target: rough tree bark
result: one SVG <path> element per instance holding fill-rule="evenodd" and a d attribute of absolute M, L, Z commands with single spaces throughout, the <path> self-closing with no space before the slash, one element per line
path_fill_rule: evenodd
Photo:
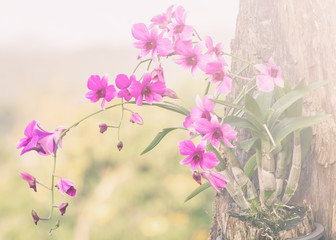
<path fill-rule="evenodd" d="M 295 84 L 304 77 L 306 83 L 310 83 L 330 79 L 336 79 L 336 0 L 328 0 L 315 1 L 307 0 L 281 0 L 277 1 L 263 0 L 240 0 L 240 5 L 235 36 L 231 46 L 233 54 L 255 63 L 266 63 L 271 56 L 281 68 L 283 77 L 289 79 L 291 83 Z M 315 221 L 323 224 L 326 230 L 325 235 L 326 239 L 336 239 L 336 115 L 336 84 L 334 82 L 315 92 L 304 99 L 304 115 L 322 114 L 327 113 L 333 115 L 329 119 L 313 128 L 313 145 L 310 153 L 303 166 L 299 187 L 291 202 L 296 203 L 301 203 L 305 200 L 308 204 L 312 205 Z M 232 201 L 226 193 L 224 196 L 217 196 L 214 202 L 214 211 L 213 224 L 209 240 L 215 240 L 221 231 L 223 223 L 222 213 L 232 208 Z M 242 64 L 232 60 L 232 70 L 238 69 Z"/>

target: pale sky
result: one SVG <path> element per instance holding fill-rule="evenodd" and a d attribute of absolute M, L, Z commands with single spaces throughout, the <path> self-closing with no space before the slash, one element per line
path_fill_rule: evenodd
<path fill-rule="evenodd" d="M 134 23 L 142 22 L 148 25 L 152 17 L 165 11 L 172 4 L 183 6 L 188 13 L 187 23 L 194 26 L 202 36 L 209 35 L 213 37 L 216 42 L 223 41 L 225 46 L 229 47 L 229 42 L 233 37 L 238 9 L 238 0 L 223 0 L 193 1 L 189 0 L 173 1 L 145 0 L 134 1 L 126 0 L 97 0 L 93 1 L 77 0 L 59 0 L 55 1 L 47 0 L 0 0 L 0 50 L 17 51 L 61 51 L 76 50 L 98 45 L 111 46 L 130 45 L 134 40 L 131 34 L 131 28 Z"/>

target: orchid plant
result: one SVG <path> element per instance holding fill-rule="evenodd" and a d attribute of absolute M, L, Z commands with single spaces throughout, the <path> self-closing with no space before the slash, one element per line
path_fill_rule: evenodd
<path fill-rule="evenodd" d="M 241 210 L 247 213 L 265 212 L 289 201 L 297 188 L 301 168 L 301 164 L 308 152 L 312 135 L 311 126 L 324 120 L 329 116 L 302 116 L 302 98 L 314 90 L 328 83 L 328 81 L 320 82 L 305 87 L 303 80 L 292 88 L 289 82 L 282 77 L 280 68 L 271 57 L 267 64 L 256 64 L 224 52 L 221 43 L 214 45 L 211 37 L 206 36 L 203 41 L 193 26 L 186 24 L 187 13 L 182 6 L 171 6 L 163 13 L 153 17 L 149 26 L 139 23 L 133 25 L 131 32 L 136 41 L 133 46 L 141 51 L 138 56 L 139 63 L 131 74 L 118 74 L 113 84 L 109 84 L 107 76 L 91 75 L 87 82 L 88 91 L 84 97 L 94 103 L 101 101 L 101 109 L 85 117 L 67 128 L 59 128 L 51 132 L 44 131 L 36 121 L 30 122 L 24 131 L 25 137 L 19 140 L 18 149 L 22 148 L 21 155 L 33 150 L 42 156 L 53 156 L 53 168 L 50 186 L 46 186 L 28 173 L 22 172 L 20 174 L 33 190 L 37 191 L 37 185 L 45 187 L 51 192 L 50 216 L 41 219 L 33 209 L 32 214 L 35 225 L 41 220 L 52 221 L 55 217 L 54 208 L 59 209 L 61 215 L 65 214 L 68 206 L 67 202 L 55 204 L 54 195 L 57 188 L 63 195 L 76 196 L 75 184 L 69 180 L 56 175 L 57 153 L 66 134 L 85 120 L 110 109 L 119 107 L 121 111 L 121 122 L 116 125 L 99 124 L 99 132 L 103 133 L 111 128 L 117 129 L 118 139 L 117 147 L 120 151 L 123 147 L 123 143 L 120 139 L 120 129 L 126 111 L 131 113 L 130 121 L 140 125 L 144 124 L 142 117 L 129 107 L 153 106 L 181 114 L 184 120 L 179 127 L 164 128 L 141 154 L 144 154 L 155 148 L 168 133 L 174 130 L 189 131 L 188 139 L 177 142 L 178 149 L 181 155 L 180 165 L 189 165 L 193 179 L 201 185 L 187 197 L 186 202 L 210 186 L 220 194 L 226 189 Z M 196 97 L 196 105 L 191 108 L 184 105 L 183 98 L 167 87 L 168 83 L 164 76 L 163 61 L 170 59 L 191 73 L 193 77 L 202 76 L 208 82 L 205 91 Z M 228 56 L 244 62 L 245 66 L 235 73 L 229 69 L 223 56 Z M 239 147 L 250 153 L 249 159 L 240 159 L 235 152 Z M 254 68 L 256 75 L 249 78 L 241 76 L 247 68 Z M 243 139 L 237 134 L 240 127 L 245 129 L 250 137 Z M 148 64 L 146 72 L 139 75 L 137 71 L 140 64 Z M 251 180 L 253 175 L 258 176 L 255 183 Z M 208 181 L 202 184 L 202 178 Z"/>

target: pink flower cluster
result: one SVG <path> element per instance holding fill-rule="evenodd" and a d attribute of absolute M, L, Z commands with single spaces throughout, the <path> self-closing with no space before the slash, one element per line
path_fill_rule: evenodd
<path fill-rule="evenodd" d="M 19 140 L 17 149 L 23 148 L 20 155 L 22 155 L 30 151 L 35 151 L 39 154 L 45 156 L 55 154 L 56 149 L 61 147 L 62 139 L 65 133 L 66 129 L 62 128 L 59 128 L 52 132 L 48 132 L 44 130 L 39 126 L 35 120 L 34 120 L 28 124 L 24 132 L 25 137 Z M 56 186 L 64 196 L 65 193 L 71 196 L 76 196 L 76 190 L 73 183 L 66 179 L 61 178 Z M 20 172 L 22 179 L 25 180 L 34 191 L 37 192 L 37 183 L 49 190 L 52 190 L 35 179 L 36 178 L 28 173 L 24 172 Z M 56 206 L 60 211 L 62 216 L 65 212 L 69 203 L 65 202 L 60 205 Z M 36 225 L 39 220 L 48 220 L 39 217 L 33 209 L 32 216 Z"/>
<path fill-rule="evenodd" d="M 226 70 L 227 65 L 222 55 L 223 47 L 221 43 L 214 45 L 211 37 L 207 36 L 204 42 L 200 39 L 193 27 L 186 23 L 187 14 L 185 10 L 182 6 L 170 6 L 166 12 L 156 16 L 151 19 L 151 23 L 148 27 L 143 23 L 134 24 L 131 31 L 133 37 L 137 40 L 134 44 L 135 48 L 140 49 L 138 60 L 150 54 L 154 63 L 160 62 L 161 57 L 167 57 L 174 56 L 174 61 L 186 69 L 191 69 L 191 73 L 195 78 L 197 70 L 200 70 L 209 76 L 209 82 L 217 84 L 213 95 L 226 94 L 231 91 L 232 80 Z M 230 141 L 235 139 L 237 133 L 227 124 L 223 124 L 223 119 L 219 119 L 214 112 L 214 102 L 210 101 L 211 95 L 206 95 L 202 101 L 199 97 L 196 99 L 197 107 L 191 108 L 190 115 L 185 119 L 184 126 L 191 131 L 191 135 L 198 134 L 202 136 L 202 142 L 194 150 L 190 147 L 194 144 L 189 140 L 185 140 L 179 144 L 181 155 L 190 155 L 180 163 L 183 164 L 190 164 L 191 169 L 194 173 L 199 166 L 208 173 L 209 169 L 213 168 L 219 163 L 216 157 L 212 152 L 204 153 L 205 146 L 209 141 L 216 149 L 222 140 L 227 146 L 232 147 Z M 96 103 L 102 97 L 102 108 L 105 109 L 105 102 L 109 102 L 115 97 L 121 98 L 127 102 L 133 99 L 137 106 L 141 106 L 144 101 L 148 104 L 155 102 L 162 102 L 164 95 L 175 99 L 177 96 L 174 92 L 166 87 L 163 71 L 160 63 L 159 66 L 150 72 L 144 73 L 138 82 L 134 73 L 128 77 L 126 74 L 118 74 L 115 79 L 116 88 L 112 85 L 107 85 L 107 77 L 100 78 L 96 75 L 92 75 L 88 80 L 87 86 L 91 91 L 86 94 L 87 98 Z M 131 122 L 143 123 L 141 117 L 133 113 L 131 117 Z M 108 127 L 106 124 L 100 124 L 100 132 L 102 133 L 106 131 Z M 209 180 L 214 175 L 205 173 L 200 175 Z M 194 37 L 199 38 L 196 44 Z M 215 189 L 226 184 L 217 186 Z M 192 152 L 197 152 L 193 155 L 192 156 Z M 207 49 L 203 52 L 204 47 Z"/>
<path fill-rule="evenodd" d="M 100 107 L 104 110 L 110 108 L 105 105 L 118 97 L 122 102 L 112 106 L 122 105 L 122 117 L 125 110 L 131 112 L 130 122 L 142 125 L 144 119 L 137 113 L 124 107 L 125 102 L 132 103 L 141 106 L 146 104 L 150 105 L 156 102 L 163 102 L 164 97 L 176 99 L 177 95 L 174 91 L 166 87 L 166 82 L 161 64 L 161 58 L 173 57 L 174 62 L 186 69 L 191 71 L 192 76 L 196 77 L 199 70 L 206 75 L 209 82 L 213 84 L 214 94 L 196 98 L 196 106 L 191 108 L 190 113 L 184 120 L 183 125 L 189 132 L 190 136 L 201 137 L 200 143 L 196 145 L 190 139 L 181 141 L 178 145 L 180 153 L 185 157 L 179 164 L 190 166 L 194 180 L 201 185 L 201 178 L 205 178 L 216 191 L 225 187 L 227 183 L 226 177 L 222 174 L 211 170 L 219 164 L 215 151 L 222 144 L 232 148 L 232 141 L 236 139 L 237 133 L 230 125 L 223 123 L 225 119 L 218 116 L 215 111 L 215 104 L 213 99 L 230 92 L 232 87 L 232 79 L 226 68 L 227 64 L 222 56 L 223 47 L 221 43 L 214 44 L 212 38 L 207 36 L 202 40 L 192 26 L 187 24 L 187 14 L 183 6 L 172 6 L 168 8 L 166 12 L 153 17 L 149 26 L 143 23 L 134 24 L 131 30 L 132 35 L 136 40 L 133 46 L 141 51 L 138 55 L 138 60 L 150 54 L 150 59 L 143 60 L 140 64 L 149 61 L 148 70 L 152 62 L 157 65 L 152 69 L 139 76 L 135 76 L 135 71 L 132 75 L 118 74 L 114 80 L 114 84 L 108 84 L 108 76 L 91 75 L 86 82 L 89 90 L 84 96 L 94 103 L 101 101 Z M 56 164 L 56 150 L 61 147 L 63 137 L 73 126 L 77 126 L 82 120 L 67 129 L 59 128 L 52 132 L 45 131 L 34 121 L 30 122 L 24 132 L 25 137 L 19 140 L 17 149 L 22 149 L 20 156 L 30 151 L 35 151 L 42 156 L 54 155 Z M 261 92 L 272 92 L 275 86 L 284 87 L 284 82 L 281 76 L 280 68 L 275 63 L 271 57 L 268 62 L 269 66 L 262 64 L 253 65 L 263 74 L 256 76 L 256 85 Z M 21 176 L 36 193 L 38 184 L 52 191 L 57 187 L 63 195 L 76 196 L 77 191 L 72 181 L 59 177 L 58 183 L 50 188 L 42 184 L 33 176 L 24 172 L 20 172 Z M 119 138 L 120 122 L 119 126 L 109 126 L 105 123 L 99 124 L 99 130 L 102 134 L 109 128 L 118 128 L 118 142 L 117 147 L 119 151 L 124 147 L 123 143 Z M 65 213 L 68 203 L 64 202 L 58 206 L 51 206 L 59 208 L 61 215 Z M 35 225 L 40 220 L 48 220 L 39 217 L 33 209 L 32 214 Z M 213 151 L 207 151 L 207 146 L 212 146 Z M 52 180 L 53 184 L 56 176 L 53 171 Z M 183 109 L 183 114 L 187 115 L 187 110 Z M 176 106 L 172 103 L 169 107 Z M 85 118 L 95 115 L 96 113 Z"/>
<path fill-rule="evenodd" d="M 199 39 L 199 42 L 194 44 L 193 38 L 197 34 L 192 26 L 186 23 L 187 14 L 184 8 L 181 6 L 174 8 L 174 6 L 170 6 L 165 13 L 156 16 L 151 19 L 151 23 L 148 27 L 143 23 L 134 24 L 132 30 L 133 37 L 137 40 L 133 45 L 141 51 L 137 58 L 142 58 L 150 53 L 154 62 L 158 61 L 158 57 L 164 57 L 174 55 L 176 55 L 175 62 L 186 69 L 191 69 L 192 76 L 196 77 L 196 72 L 198 69 L 210 76 L 210 81 L 218 84 L 215 90 L 215 94 L 226 94 L 231 91 L 232 79 L 227 73 L 225 68 L 227 65 L 221 55 L 222 53 L 223 47 L 221 43 L 217 43 L 214 47 L 212 38 L 208 36 L 206 37 L 204 42 Z M 203 52 L 204 44 L 207 50 Z"/>
<path fill-rule="evenodd" d="M 229 140 L 234 140 L 237 134 L 235 130 L 228 124 L 223 124 L 223 118 L 221 121 L 214 111 L 214 102 L 210 100 L 212 96 L 208 95 L 205 95 L 202 100 L 197 96 L 196 101 L 197 106 L 192 108 L 190 112 L 190 115 L 185 118 L 183 125 L 189 130 L 191 135 L 198 134 L 202 135 L 202 140 L 211 143 L 214 147 L 218 147 L 221 141 L 229 147 L 233 147 Z"/>
<path fill-rule="evenodd" d="M 133 74 L 129 77 L 124 74 L 118 74 L 115 79 L 115 84 L 119 91 L 116 91 L 113 84 L 108 85 L 106 76 L 101 78 L 97 75 L 92 75 L 88 80 L 87 85 L 90 90 L 85 96 L 93 102 L 97 102 L 102 97 L 102 103 L 101 105 L 102 109 L 105 109 L 105 102 L 109 102 L 116 97 L 121 98 L 128 102 L 133 99 L 139 107 L 142 105 L 144 100 L 149 104 L 152 104 L 154 102 L 162 102 L 164 95 L 175 99 L 175 94 L 172 90 L 167 88 L 165 82 L 161 65 L 151 72 L 147 72 L 142 76 L 140 80 L 136 80 L 136 76 Z"/>

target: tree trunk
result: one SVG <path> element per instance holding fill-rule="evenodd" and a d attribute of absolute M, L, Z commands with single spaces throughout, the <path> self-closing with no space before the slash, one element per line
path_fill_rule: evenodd
<path fill-rule="evenodd" d="M 266 63 L 271 56 L 281 68 L 283 77 L 289 79 L 292 84 L 296 84 L 300 80 L 304 78 L 307 84 L 328 79 L 336 79 L 336 0 L 330 0 L 313 1 L 307 0 L 281 0 L 277 1 L 263 0 L 240 0 L 240 5 L 235 36 L 231 46 L 233 55 L 241 57 L 255 63 Z M 303 115 L 332 114 L 331 118 L 318 125 L 313 127 L 313 144 L 309 155 L 303 165 L 298 189 L 291 202 L 301 204 L 305 201 L 312 206 L 315 221 L 321 223 L 325 228 L 325 239 L 336 239 L 336 115 L 336 81 L 324 87 L 319 89 L 304 99 Z M 221 234 L 223 223 L 223 213 L 235 206 L 228 195 L 217 196 L 214 202 L 214 215 L 210 239 L 215 240 Z M 242 63 L 232 60 L 232 71 L 241 67 Z M 250 74 L 255 70 L 250 68 L 246 74 Z"/>

